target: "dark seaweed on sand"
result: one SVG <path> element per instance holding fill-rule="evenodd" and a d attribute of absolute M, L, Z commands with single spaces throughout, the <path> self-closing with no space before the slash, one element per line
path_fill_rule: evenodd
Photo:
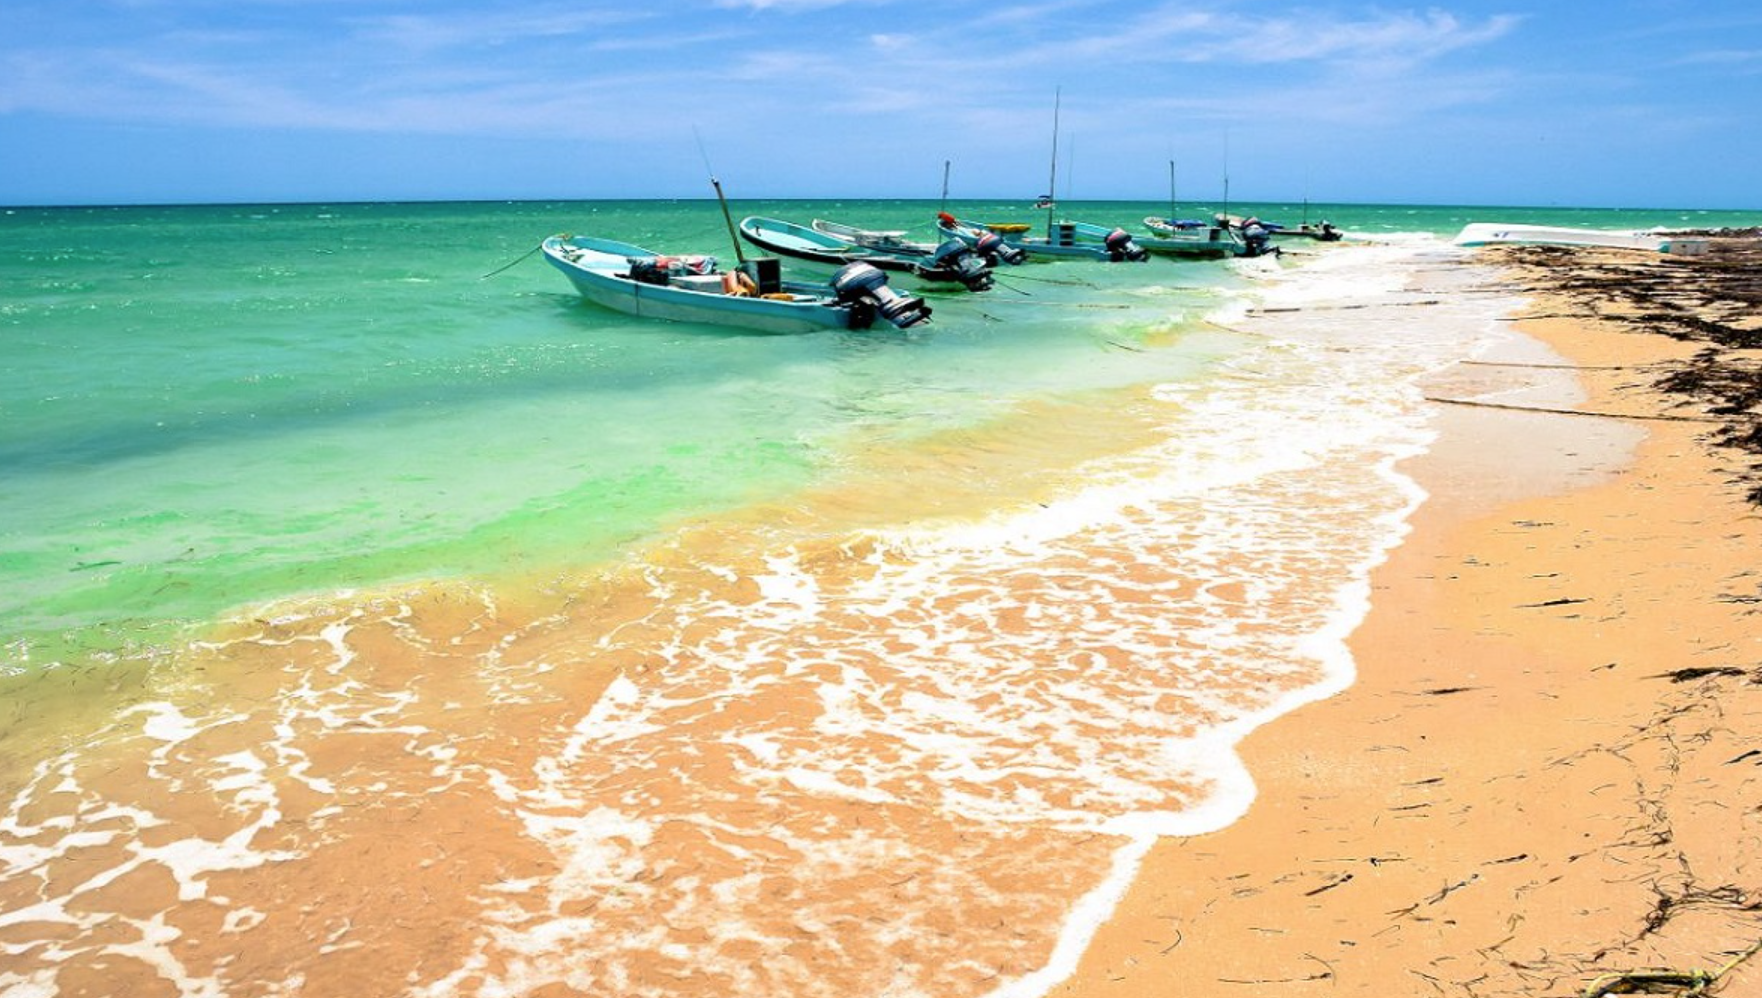
<path fill-rule="evenodd" d="M 1742 455 L 1747 463 L 1734 475 L 1751 503 L 1762 507 L 1762 233 L 1757 230 L 1716 230 L 1684 234 L 1708 239 L 1705 255 L 1674 255 L 1545 246 L 1510 247 L 1500 250 L 1506 261 L 1529 269 L 1541 290 L 1560 293 L 1592 316 L 1633 332 L 1662 335 L 1704 345 L 1690 360 L 1668 364 L 1653 385 L 1719 421 L 1711 440 Z"/>

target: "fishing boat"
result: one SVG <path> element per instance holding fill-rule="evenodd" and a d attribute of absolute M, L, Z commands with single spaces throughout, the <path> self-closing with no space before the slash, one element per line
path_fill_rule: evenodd
<path fill-rule="evenodd" d="M 1049 222 L 1047 236 L 1031 236 L 1032 227 L 1022 223 L 990 223 L 961 219 L 944 212 L 938 214 L 938 229 L 944 234 L 973 246 L 988 236 L 995 236 L 1005 245 L 1025 253 L 1028 259 L 1052 257 L 1072 257 L 1114 262 L 1146 260 L 1148 254 L 1125 229 L 1071 221 Z"/>
<path fill-rule="evenodd" d="M 989 289 L 994 283 L 989 262 L 973 248 L 958 240 L 947 240 L 940 245 L 911 244 L 899 239 L 877 239 L 867 242 L 778 219 L 750 215 L 738 223 L 740 237 L 770 253 L 811 264 L 830 271 L 854 261 L 862 261 L 890 274 L 909 277 L 927 288 L 957 285 L 976 292 Z"/>
<path fill-rule="evenodd" d="M 944 211 L 937 214 L 937 231 L 946 239 L 956 240 L 1002 264 L 1013 266 L 1028 262 L 1031 257 L 1021 244 L 1024 234 L 1031 230 L 1031 226 L 1024 224 L 992 224 L 962 221 Z"/>
<path fill-rule="evenodd" d="M 1142 220 L 1145 227 L 1154 235 L 1161 237 L 1168 237 L 1205 229 L 1215 227 L 1215 223 L 1197 219 L 1178 219 L 1171 217 L 1147 216 Z"/>
<path fill-rule="evenodd" d="M 886 250 L 902 250 L 917 253 L 927 253 L 936 249 L 936 244 L 908 239 L 906 230 L 872 230 L 817 218 L 810 221 L 810 227 L 818 232 L 862 246 Z"/>
<path fill-rule="evenodd" d="M 886 250 L 906 249 L 911 252 L 936 253 L 948 253 L 952 251 L 951 240 L 958 242 L 980 256 L 988 267 L 995 268 L 1001 265 L 1017 265 L 1025 261 L 1025 253 L 1012 249 L 1006 245 L 1001 237 L 987 238 L 982 234 L 970 244 L 947 235 L 940 244 L 908 240 L 904 230 L 870 230 L 815 218 L 810 224 L 816 231 L 846 239 L 863 246 Z"/>
<path fill-rule="evenodd" d="M 1151 235 L 1141 243 L 1147 251 L 1162 255 L 1194 259 L 1213 259 L 1244 254 L 1246 246 L 1229 227 L 1213 221 L 1178 218 L 1175 161 L 1168 161 L 1169 175 L 1169 213 L 1167 217 L 1147 216 L 1142 222 Z"/>
<path fill-rule="evenodd" d="M 1327 220 L 1323 220 L 1317 224 L 1301 223 L 1297 227 L 1281 226 L 1272 230 L 1275 238 L 1295 237 L 1300 238 L 1307 238 L 1317 241 L 1330 242 L 1341 241 L 1344 237 L 1344 232 Z"/>
<path fill-rule="evenodd" d="M 1602 230 L 1566 227 L 1496 223 L 1469 223 L 1453 241 L 1457 245 L 1470 247 L 1506 243 L 1635 249 L 1674 254 L 1698 254 L 1705 251 L 1707 241 L 1658 230 Z"/>
<path fill-rule="evenodd" d="M 844 264 L 825 285 L 782 281 L 780 263 L 776 258 L 743 259 L 735 270 L 723 271 L 713 255 L 665 255 L 627 243 L 598 237 L 559 235 L 546 238 L 540 246 L 546 259 L 569 279 L 583 298 L 602 306 L 640 317 L 738 327 L 769 333 L 799 333 L 830 329 L 866 330 L 878 317 L 901 329 L 929 321 L 931 310 L 920 298 L 902 295 L 888 286 L 886 274 L 864 260 Z"/>
<path fill-rule="evenodd" d="M 1345 234 L 1330 222 L 1324 220 L 1315 225 L 1305 222 L 1295 227 L 1256 218 L 1220 213 L 1217 217 L 1220 224 L 1226 224 L 1240 233 L 1251 225 L 1258 225 L 1275 239 L 1306 238 L 1318 241 L 1340 241 Z"/>
<path fill-rule="evenodd" d="M 1050 176 L 1047 194 L 1040 196 L 1034 207 L 1047 211 L 1046 234 L 1038 237 L 1027 235 L 1032 228 L 1025 224 L 1001 225 L 960 220 L 945 211 L 937 213 L 939 230 L 970 245 L 990 234 L 1000 237 L 1005 244 L 1025 251 L 1029 257 L 1072 257 L 1114 262 L 1147 260 L 1149 255 L 1124 229 L 1073 221 L 1055 221 L 1056 202 L 1052 192 L 1056 190 L 1060 97 L 1061 91 L 1055 90 Z"/>
<path fill-rule="evenodd" d="M 1142 222 L 1152 235 L 1143 239 L 1140 245 L 1150 253 L 1184 258 L 1207 259 L 1246 255 L 1246 243 L 1229 227 L 1199 220 L 1178 219 L 1148 216 Z"/>

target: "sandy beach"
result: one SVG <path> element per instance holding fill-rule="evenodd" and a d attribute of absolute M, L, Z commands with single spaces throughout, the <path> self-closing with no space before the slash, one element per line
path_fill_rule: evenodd
<path fill-rule="evenodd" d="M 1259 728 L 1241 747 L 1259 793 L 1245 818 L 1214 834 L 1157 844 L 1115 917 L 1098 933 L 1075 975 L 1052 992 L 1065 998 L 1172 995 L 1574 995 L 1705 986 L 1726 996 L 1762 994 L 1762 632 L 1762 521 L 1753 498 L 1755 370 L 1761 359 L 1754 238 L 1694 258 L 1539 248 L 1482 251 L 1530 301 L 1518 349 L 1440 374 L 1433 385 L 1443 435 L 1432 452 L 1403 466 L 1430 493 L 1406 541 L 1373 576 L 1373 612 L 1350 640 L 1360 674 L 1350 690 Z"/>

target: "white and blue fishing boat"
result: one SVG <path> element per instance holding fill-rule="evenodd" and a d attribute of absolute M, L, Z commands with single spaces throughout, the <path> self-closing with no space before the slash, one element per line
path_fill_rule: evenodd
<path fill-rule="evenodd" d="M 1251 233 L 1257 226 L 1268 238 L 1279 239 L 1302 238 L 1326 242 L 1341 241 L 1344 237 L 1343 231 L 1326 220 L 1314 225 L 1304 222 L 1294 226 L 1264 220 L 1254 216 L 1249 217 L 1220 213 L 1216 216 L 1218 222 L 1245 236 Z"/>
<path fill-rule="evenodd" d="M 1049 221 L 1047 236 L 1027 235 L 1032 227 L 1022 223 L 988 223 L 957 218 L 945 212 L 938 215 L 938 229 L 944 234 L 974 245 L 990 236 L 1001 239 L 1004 245 L 1023 252 L 1028 259 L 1060 257 L 1071 257 L 1113 262 L 1146 260 L 1149 255 L 1132 235 L 1123 229 L 1073 221 Z"/>
<path fill-rule="evenodd" d="M 973 291 L 985 291 L 993 286 L 992 261 L 974 247 L 953 238 L 939 244 L 915 243 L 903 239 L 904 233 L 878 233 L 841 226 L 842 231 L 830 231 L 818 222 L 812 227 L 772 218 L 751 215 L 741 220 L 738 226 L 740 237 L 770 253 L 814 266 L 829 273 L 853 261 L 863 261 L 889 274 L 890 278 L 903 277 L 923 288 L 936 289 L 960 287 Z"/>
<path fill-rule="evenodd" d="M 872 230 L 817 218 L 810 221 L 810 227 L 817 232 L 859 245 L 886 250 L 928 253 L 936 249 L 937 244 L 909 239 L 907 230 Z"/>
<path fill-rule="evenodd" d="M 1455 245 L 1473 247 L 1502 244 L 1521 244 L 1636 249 L 1663 253 L 1695 255 L 1706 251 L 1706 239 L 1658 229 L 1646 230 L 1604 230 L 1557 226 L 1479 222 L 1467 224 L 1453 240 Z"/>
<path fill-rule="evenodd" d="M 1180 218 L 1176 207 L 1175 162 L 1169 160 L 1169 216 L 1146 216 L 1142 222 L 1151 235 L 1142 242 L 1143 247 L 1152 253 L 1188 259 L 1212 259 L 1246 254 L 1246 244 L 1230 226 L 1219 221 Z"/>
<path fill-rule="evenodd" d="M 902 329 L 929 321 L 931 309 L 919 298 L 902 295 L 888 286 L 885 273 L 862 260 L 845 264 L 823 285 L 782 281 L 780 262 L 774 258 L 742 260 L 736 269 L 724 272 L 713 255 L 671 256 L 619 241 L 595 237 L 558 235 L 542 241 L 544 257 L 568 278 L 583 298 L 602 306 L 640 317 L 737 327 L 768 333 L 798 333 L 832 329 L 866 330 L 879 317 Z"/>
<path fill-rule="evenodd" d="M 1045 236 L 1028 236 L 1031 227 L 1025 224 L 984 223 L 958 219 L 944 211 L 938 213 L 938 228 L 944 234 L 972 245 L 989 234 L 1000 237 L 1005 244 L 1025 251 L 1029 257 L 1072 257 L 1114 262 L 1147 260 L 1148 254 L 1125 229 L 1072 221 L 1055 221 L 1056 202 L 1052 193 L 1056 188 L 1060 92 L 1055 91 L 1051 163 L 1048 193 L 1037 200 L 1035 207 L 1047 211 Z"/>
<path fill-rule="evenodd" d="M 1148 216 L 1142 221 L 1152 235 L 1141 240 L 1142 247 L 1150 253 L 1190 259 L 1210 259 L 1245 255 L 1246 246 L 1242 239 L 1229 227 L 1202 221 Z"/>

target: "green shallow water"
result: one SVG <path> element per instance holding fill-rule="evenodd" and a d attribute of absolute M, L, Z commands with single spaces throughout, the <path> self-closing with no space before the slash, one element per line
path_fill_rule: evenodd
<path fill-rule="evenodd" d="M 1200 375 L 1234 343 L 1202 320 L 1247 284 L 1228 264 L 1158 262 L 1125 268 L 1064 262 L 1025 268 L 987 296 L 935 296 L 935 324 L 918 330 L 772 337 L 636 320 L 583 303 L 531 250 L 553 231 L 603 234 L 667 252 L 732 253 L 714 201 L 566 203 L 384 204 L 8 209 L 0 221 L 0 631 L 6 668 L 25 671 L 93 650 L 148 645 L 233 608 L 295 594 L 424 578 L 529 578 L 609 559 L 678 520 L 777 497 L 837 474 L 856 446 L 912 440 L 997 419 L 1031 400 Z M 1608 226 L 1755 224 L 1757 214 L 1239 204 L 1231 209 L 1289 221 L 1329 218 L 1349 231 L 1379 238 L 1448 233 L 1477 218 Z M 732 211 L 907 229 L 929 239 L 934 202 L 738 202 Z M 1065 205 L 1069 216 L 1130 224 L 1167 204 Z M 951 203 L 956 213 L 1029 221 L 1041 217 L 1016 204 Z"/>
<path fill-rule="evenodd" d="M 713 203 L 632 203 L 612 205 L 375 205 L 17 210 L 3 216 L 7 271 L 0 323 L 6 346 L 0 413 L 0 611 L 13 667 L 54 658 L 56 645 L 147 641 L 235 606 L 295 593 L 424 577 L 529 575 L 604 559 L 671 520 L 787 492 L 838 466 L 843 437 L 922 433 L 992 416 L 1016 398 L 1133 380 L 1144 373 L 1141 358 L 1100 351 L 1094 338 L 1068 334 L 1097 314 L 1075 309 L 1036 319 L 1019 306 L 1093 294 L 1093 285 L 1023 284 L 1009 318 L 980 313 L 972 301 L 938 303 L 938 324 L 920 333 L 834 334 L 776 338 L 634 320 L 585 304 L 529 250 L 553 230 L 602 231 L 668 251 L 722 247 L 726 231 Z M 1212 291 L 1169 292 L 1133 320 L 1153 324 L 1209 307 Z M 1176 373 L 1194 361 L 1165 351 L 1157 364 Z"/>

